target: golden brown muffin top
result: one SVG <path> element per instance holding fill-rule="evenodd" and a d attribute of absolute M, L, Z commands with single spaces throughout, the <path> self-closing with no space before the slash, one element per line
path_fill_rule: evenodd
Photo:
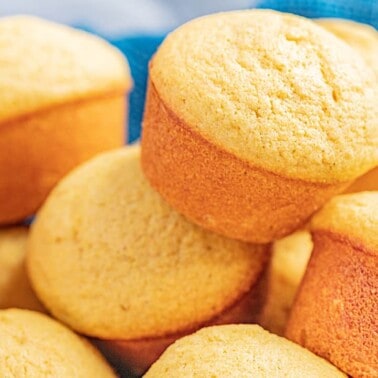
<path fill-rule="evenodd" d="M 43 307 L 36 297 L 32 290 L 26 273 L 25 260 L 28 231 L 27 227 L 10 227 L 0 229 L 0 309 L 15 307 L 24 308 L 32 310 L 44 311 Z"/>
<path fill-rule="evenodd" d="M 336 183 L 351 180 L 370 169 L 378 163 L 377 92 L 374 75 L 357 52 L 345 43 L 313 22 L 298 16 L 265 10 L 249 10 L 216 14 L 193 20 L 180 27 L 167 37 L 152 60 L 150 68 L 150 78 L 164 103 L 194 130 L 215 144 L 253 165 L 281 175 L 316 182 Z"/>
<path fill-rule="evenodd" d="M 339 233 L 354 241 L 360 242 L 362 246 L 368 248 L 370 252 L 378 254 L 378 191 L 371 191 L 337 196 L 331 199 L 319 212 L 315 214 L 311 222 L 311 227 L 312 231 L 324 230 Z"/>
<path fill-rule="evenodd" d="M 378 78 L 378 33 L 376 29 L 371 26 L 349 20 L 341 19 L 327 18 L 325 19 L 320 19 L 316 20 L 317 23 L 343 40 L 358 51 L 369 65 L 376 73 Z"/>
<path fill-rule="evenodd" d="M 343 377 L 347 377 L 330 363 L 298 345 L 288 340 L 270 333 L 256 325 L 226 325 L 204 328 L 191 335 L 177 341 L 169 347 L 145 375 L 146 378 L 175 377 L 185 378 L 194 377 L 210 377 L 214 378 L 229 377 L 263 377 L 276 378 L 289 377 L 293 378 Z"/>
<path fill-rule="evenodd" d="M 122 93 L 132 85 L 127 61 L 119 51 L 103 40 L 91 34 L 30 16 L 14 16 L 0 19 L 0 122 L 64 103 L 118 92 Z"/>
<path fill-rule="evenodd" d="M 50 378 L 54 377 L 65 378 L 86 378 L 90 377 L 115 378 L 115 374 L 97 350 L 88 342 L 58 322 L 42 314 L 26 310 L 12 309 L 0 311 L 0 354 L 1 358 L 0 369 L 0 377 L 32 378 Z"/>
<path fill-rule="evenodd" d="M 41 300 L 54 315 L 82 333 L 103 338 L 131 339 L 158 336 L 190 329 L 220 313 L 246 293 L 255 282 L 265 263 L 267 254 L 264 246 L 254 246 L 222 237 L 204 230 L 190 223 L 172 209 L 149 185 L 142 172 L 140 164 L 140 147 L 125 148 L 100 155 L 75 170 L 61 182 L 51 194 L 42 208 L 32 229 L 28 247 L 28 266 L 33 284 Z"/>

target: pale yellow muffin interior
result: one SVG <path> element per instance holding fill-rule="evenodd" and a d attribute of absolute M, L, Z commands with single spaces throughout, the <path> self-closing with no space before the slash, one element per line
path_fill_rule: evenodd
<path fill-rule="evenodd" d="M 372 191 L 370 192 L 361 192 L 353 194 L 343 195 L 337 196 L 333 198 L 312 218 L 311 225 L 311 230 L 322 230 L 329 231 L 341 234 L 353 239 L 369 249 L 369 252 L 378 253 L 378 191 Z"/>
<path fill-rule="evenodd" d="M 292 377 L 305 378 L 316 377 L 345 377 L 345 375 L 325 360 L 294 343 L 281 337 L 274 335 L 255 325 L 226 325 L 205 328 L 172 344 L 152 366 L 144 377 L 148 378 L 161 377 L 210 377 L 214 378 L 229 377 L 266 377 L 273 378 Z"/>
<path fill-rule="evenodd" d="M 273 245 L 272 267 L 276 273 L 285 277 L 285 279 L 293 285 L 298 285 L 302 277 L 311 253 L 313 245 L 310 233 L 305 230 L 300 230 L 291 235 L 277 241 Z"/>
<path fill-rule="evenodd" d="M 349 20 L 339 19 L 328 18 L 324 19 L 319 19 L 315 21 L 329 31 L 346 42 L 360 53 L 369 65 L 376 73 L 378 76 L 378 33 L 376 29 L 368 25 Z"/>
<path fill-rule="evenodd" d="M 376 107 L 377 91 L 373 73 L 357 52 L 345 43 L 313 22 L 297 16 L 266 10 L 250 10 L 215 14 L 191 21 L 177 29 L 167 37 L 152 60 L 150 67 L 150 79 L 165 105 L 191 128 L 215 144 L 257 167 L 288 177 L 303 179 L 308 181 L 333 183 L 352 180 L 375 166 L 378 161 L 377 111 Z"/>
<path fill-rule="evenodd" d="M 13 227 L 0 229 L 0 309 L 13 307 L 22 308 L 33 310 L 43 311 L 43 307 L 33 292 L 28 278 L 26 272 L 25 262 L 26 246 L 28 231 L 27 227 Z"/>
<path fill-rule="evenodd" d="M 283 336 L 285 327 L 294 298 L 307 266 L 312 251 L 313 245 L 310 233 L 305 230 L 300 230 L 288 236 L 273 243 L 272 248 L 272 257 L 268 272 L 268 288 L 266 302 L 260 320 L 261 325 L 270 331 Z"/>
<path fill-rule="evenodd" d="M 150 187 L 141 170 L 140 161 L 140 148 L 136 145 L 100 155 L 75 170 L 58 185 L 47 200 L 34 223 L 28 245 L 28 268 L 34 288 L 42 301 L 55 316 L 82 333 L 103 338 L 131 339 L 163 335 L 182 330 L 190 329 L 220 313 L 249 291 L 263 267 L 267 255 L 265 246 L 255 246 L 224 238 L 204 230 L 190 223 L 169 207 L 159 195 Z"/>
<path fill-rule="evenodd" d="M 97 350 L 88 342 L 54 320 L 42 314 L 26 310 L 10 309 L 10 310 L 0 310 L 0 376 L 12 378 L 45 378 L 49 377 L 64 378 L 80 378 L 99 377 L 104 378 L 117 377 Z"/>
<path fill-rule="evenodd" d="M 30 16 L 14 16 L 0 19 L 0 68 L 1 72 L 0 85 L 0 122 L 52 106 L 85 98 L 98 96 L 106 94 L 121 93 L 131 86 L 131 81 L 129 67 L 124 57 L 119 51 L 103 40 L 90 34 Z"/>

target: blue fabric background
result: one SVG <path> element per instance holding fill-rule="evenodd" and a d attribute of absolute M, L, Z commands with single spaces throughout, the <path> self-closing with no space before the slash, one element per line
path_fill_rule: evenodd
<path fill-rule="evenodd" d="M 139 138 L 140 134 L 144 103 L 147 75 L 147 68 L 149 59 L 162 41 L 165 36 L 136 35 L 132 36 L 127 36 L 110 41 L 126 55 L 129 61 L 134 82 L 134 88 L 130 96 L 130 100 L 128 128 L 129 142 L 134 141 Z M 312 18 L 325 17 L 330 17 L 347 18 L 373 25 L 378 29 L 378 1 L 364 0 L 290 0 L 283 1 L 276 0 L 259 1 L 258 7 L 275 9 L 281 11 L 294 13 Z"/>
<path fill-rule="evenodd" d="M 164 38 L 163 36 L 132 36 L 112 41 L 110 41 L 125 54 L 129 62 L 134 83 L 134 87 L 131 93 L 129 100 L 128 141 L 132 142 L 138 139 L 140 135 L 141 123 L 142 119 L 146 87 L 148 62 L 155 51 Z"/>

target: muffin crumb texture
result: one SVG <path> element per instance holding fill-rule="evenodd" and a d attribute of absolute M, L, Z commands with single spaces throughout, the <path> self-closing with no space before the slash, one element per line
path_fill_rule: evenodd
<path fill-rule="evenodd" d="M 2 74 L 0 80 L 0 123 L 18 117 L 67 102 L 101 96 L 107 94 L 122 93 L 131 86 L 130 72 L 126 60 L 119 51 L 103 40 L 88 33 L 34 17 L 26 16 L 14 16 L 5 18 L 0 21 L 0 43 L 1 57 L 0 66 Z"/>
<path fill-rule="evenodd" d="M 28 230 L 26 227 L 12 227 L 0 229 L 0 309 L 16 307 L 39 311 L 46 311 L 43 307 L 32 290 L 29 280 L 27 276 L 25 260 L 26 256 L 26 249 Z"/>
<path fill-rule="evenodd" d="M 97 350 L 91 344 L 51 318 L 35 312 L 24 310 L 11 309 L 0 311 L 0 376 L 14 378 L 50 378 L 54 377 L 65 378 L 86 378 L 90 377 L 115 378 L 115 374 Z"/>
<path fill-rule="evenodd" d="M 102 338 L 128 340 L 138 338 L 164 336 L 183 331 L 187 332 L 210 320 L 236 302 L 253 287 L 260 275 L 269 255 L 265 246 L 255 246 L 222 237 L 204 230 L 190 223 L 166 204 L 159 194 L 151 189 L 140 168 L 140 146 L 121 149 L 100 155 L 75 170 L 58 185 L 42 208 L 32 229 L 28 250 L 28 267 L 32 282 L 41 300 L 54 315 L 75 329 L 85 334 Z"/>
<path fill-rule="evenodd" d="M 374 27 L 349 20 L 341 19 L 326 18 L 316 20 L 317 23 L 346 42 L 352 47 L 359 51 L 368 64 L 375 72 L 378 79 L 378 32 Z"/>
<path fill-rule="evenodd" d="M 343 373 L 326 361 L 298 345 L 278 336 L 271 334 L 256 325 L 228 325 L 205 328 L 189 336 L 182 338 L 169 347 L 145 375 L 146 378 L 171 377 L 211 377 L 215 378 L 228 377 L 293 377 L 301 378 L 306 377 L 310 378 L 327 377 L 347 377 Z"/>
<path fill-rule="evenodd" d="M 343 235 L 354 242 L 361 245 L 368 249 L 370 253 L 378 254 L 378 235 L 377 231 L 378 219 L 377 215 L 378 205 L 378 196 L 376 191 L 370 192 L 362 192 L 351 194 L 337 196 L 333 198 L 312 218 L 311 227 L 312 231 L 322 230 L 326 230 Z"/>
<path fill-rule="evenodd" d="M 165 40 L 152 60 L 150 71 L 150 78 L 163 101 L 178 117 L 211 142 L 253 165 L 286 176 L 310 181 L 335 183 L 349 181 L 371 169 L 378 163 L 377 109 L 376 105 L 377 91 L 374 74 L 355 50 L 333 35 L 311 21 L 298 16 L 263 10 L 253 10 L 211 15 L 188 22 L 170 34 Z"/>

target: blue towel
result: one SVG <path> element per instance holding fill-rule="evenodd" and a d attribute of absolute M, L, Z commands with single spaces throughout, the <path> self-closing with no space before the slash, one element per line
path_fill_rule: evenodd
<path fill-rule="evenodd" d="M 132 142 L 136 140 L 140 137 L 141 124 L 143 112 L 147 79 L 147 69 L 150 58 L 164 38 L 164 36 L 132 36 L 110 41 L 125 54 L 128 59 L 130 66 L 134 83 L 134 87 L 129 98 L 128 137 L 128 141 Z"/>

